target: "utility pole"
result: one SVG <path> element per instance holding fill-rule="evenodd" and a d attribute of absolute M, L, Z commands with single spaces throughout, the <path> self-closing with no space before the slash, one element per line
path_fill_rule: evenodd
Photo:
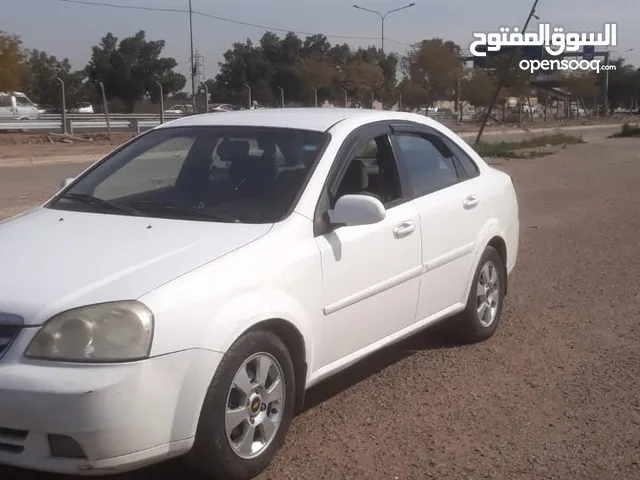
<path fill-rule="evenodd" d="M 192 96 L 192 100 L 193 114 L 196 110 L 196 85 L 195 81 L 196 71 L 196 67 L 194 53 L 193 28 L 193 19 L 192 0 L 189 0 L 189 13 L 190 35 L 190 42 L 191 74 Z"/>
<path fill-rule="evenodd" d="M 514 47 L 507 61 L 501 71 L 497 87 L 489 106 L 486 111 L 481 124 L 478 134 L 476 138 L 475 145 L 479 144 L 483 132 L 489 117 L 490 116 L 500 91 L 503 87 L 504 82 L 515 57 L 517 52 L 517 51 Z M 532 7 L 521 31 L 523 36 L 528 26 L 531 18 L 535 16 L 535 10 L 539 1 L 540 0 L 534 0 Z"/>
<path fill-rule="evenodd" d="M 416 5 L 415 3 L 411 3 L 401 7 L 390 10 L 383 14 L 381 12 L 356 5 L 354 3 L 353 7 L 360 10 L 365 11 L 376 14 L 380 17 L 381 21 L 381 52 L 384 53 L 384 24 L 386 17 L 392 13 L 402 10 L 410 8 Z"/>

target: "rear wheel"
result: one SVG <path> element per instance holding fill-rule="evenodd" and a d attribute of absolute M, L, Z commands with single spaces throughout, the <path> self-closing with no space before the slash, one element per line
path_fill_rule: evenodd
<path fill-rule="evenodd" d="M 225 355 L 210 385 L 201 413 L 193 449 L 185 458 L 190 466 L 211 478 L 230 480 L 246 480 L 254 477 L 267 467 L 283 443 L 293 415 L 295 388 L 294 369 L 289 351 L 280 338 L 271 332 L 255 331 L 242 336 Z"/>
<path fill-rule="evenodd" d="M 506 272 L 504 263 L 495 248 L 488 246 L 485 250 L 478 265 L 469 294 L 465 311 L 458 316 L 455 328 L 456 335 L 465 343 L 473 343 L 482 341 L 492 336 L 499 325 L 504 301 L 506 281 Z"/>

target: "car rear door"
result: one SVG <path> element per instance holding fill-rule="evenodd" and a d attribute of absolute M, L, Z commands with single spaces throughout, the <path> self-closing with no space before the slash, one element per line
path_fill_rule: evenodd
<path fill-rule="evenodd" d="M 448 136 L 428 127 L 411 123 L 394 125 L 392 136 L 400 167 L 408 178 L 413 190 L 412 197 L 420 215 L 422 230 L 422 272 L 417 314 L 417 321 L 440 315 L 458 308 L 466 302 L 465 295 L 469 277 L 474 273 L 473 254 L 486 218 L 486 203 L 479 171 L 470 159 L 466 159 L 467 169 L 473 169 L 468 174 L 459 158 L 464 152 Z"/>

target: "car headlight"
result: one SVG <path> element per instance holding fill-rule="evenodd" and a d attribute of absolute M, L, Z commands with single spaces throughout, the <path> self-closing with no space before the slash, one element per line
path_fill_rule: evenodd
<path fill-rule="evenodd" d="M 46 322 L 34 337 L 25 351 L 25 356 L 29 358 L 75 362 L 119 362 L 140 360 L 148 357 L 151 349 L 154 321 L 152 312 L 144 305 L 137 301 L 120 301 L 93 305 L 70 310 L 55 316 Z"/>

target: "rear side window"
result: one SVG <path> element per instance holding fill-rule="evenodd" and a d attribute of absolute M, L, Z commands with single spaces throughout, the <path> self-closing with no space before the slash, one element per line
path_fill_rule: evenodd
<path fill-rule="evenodd" d="M 462 149 L 458 144 L 447 138 L 443 138 L 446 144 L 453 154 L 459 166 L 462 167 L 463 172 L 458 172 L 461 180 L 473 178 L 479 175 L 480 171 L 476 163 Z"/>
<path fill-rule="evenodd" d="M 443 189 L 458 183 L 458 178 L 453 158 L 444 157 L 428 137 L 410 133 L 399 133 L 394 135 L 401 153 L 403 163 L 407 171 L 415 197 L 426 195 Z"/>

